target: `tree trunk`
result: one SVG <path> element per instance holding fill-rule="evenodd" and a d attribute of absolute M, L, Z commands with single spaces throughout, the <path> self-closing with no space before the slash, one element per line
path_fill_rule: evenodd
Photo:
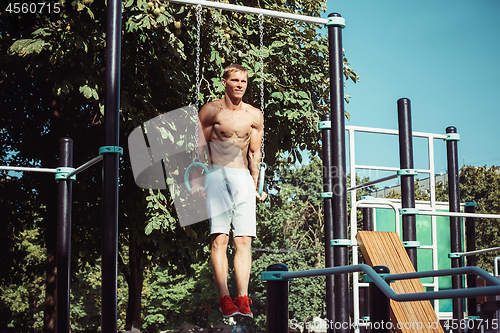
<path fill-rule="evenodd" d="M 57 196 L 54 198 L 54 193 L 57 193 L 57 185 L 53 177 L 40 177 L 40 195 L 46 206 L 46 215 L 44 219 L 45 227 L 45 244 L 47 249 L 46 276 L 46 284 L 44 308 L 44 322 L 43 333 L 56 333 L 56 303 L 57 261 Z M 49 104 L 49 109 L 51 121 L 51 127 L 46 139 L 44 148 L 41 153 L 43 166 L 50 167 L 58 166 L 59 139 L 61 134 L 61 124 L 60 115 L 58 110 L 59 106 L 56 100 L 51 98 Z M 52 96 L 50 88 L 46 89 L 47 96 Z"/>
<path fill-rule="evenodd" d="M 129 265 L 128 274 L 125 274 L 129 289 L 126 317 L 126 330 L 130 330 L 132 326 L 138 329 L 141 329 L 141 312 L 142 310 L 141 299 L 143 284 L 143 265 L 142 258 L 143 252 L 141 246 L 131 239 L 129 243 Z"/>

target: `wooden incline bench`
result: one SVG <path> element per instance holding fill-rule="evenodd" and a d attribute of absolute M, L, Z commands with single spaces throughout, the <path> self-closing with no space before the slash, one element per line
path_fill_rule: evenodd
<path fill-rule="evenodd" d="M 390 269 L 390 273 L 403 273 L 416 272 L 403 245 L 399 236 L 396 232 L 358 231 L 356 238 L 365 260 L 368 265 L 373 266 L 381 265 L 386 266 Z M 401 333 L 426 332 L 440 333 L 444 332 L 440 324 L 431 304 L 429 300 L 423 301 L 397 302 L 390 299 L 391 311 L 391 319 L 393 323 L 394 330 Z M 409 280 L 400 280 L 390 283 L 391 287 L 397 294 L 423 292 L 425 291 L 419 279 L 411 279 Z"/>

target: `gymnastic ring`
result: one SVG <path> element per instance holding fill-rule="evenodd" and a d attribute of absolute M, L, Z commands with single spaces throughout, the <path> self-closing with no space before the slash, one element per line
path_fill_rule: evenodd
<path fill-rule="evenodd" d="M 200 162 L 195 162 L 195 160 L 192 161 L 194 162 L 190 164 L 187 168 L 184 175 L 184 179 L 185 185 L 188 191 L 191 192 L 191 187 L 189 183 L 189 174 L 192 168 L 196 167 L 200 167 L 204 170 L 206 174 L 206 178 L 205 185 L 203 189 L 203 193 L 204 191 L 205 193 L 208 188 L 210 181 L 209 170 L 206 165 Z"/>

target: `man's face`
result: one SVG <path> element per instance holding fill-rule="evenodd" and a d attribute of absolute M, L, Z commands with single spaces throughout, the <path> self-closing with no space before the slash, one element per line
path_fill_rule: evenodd
<path fill-rule="evenodd" d="M 222 83 L 225 88 L 226 94 L 230 97 L 238 98 L 242 98 L 245 93 L 247 86 L 247 73 L 238 71 L 231 71 L 227 79 L 222 79 Z"/>

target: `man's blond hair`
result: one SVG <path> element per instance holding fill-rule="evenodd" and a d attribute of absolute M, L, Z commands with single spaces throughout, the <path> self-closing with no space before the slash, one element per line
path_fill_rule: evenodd
<path fill-rule="evenodd" d="M 223 75 L 223 79 L 228 79 L 231 72 L 242 72 L 247 74 L 247 78 L 248 76 L 248 70 L 243 66 L 236 64 L 231 64 L 224 69 Z"/>

